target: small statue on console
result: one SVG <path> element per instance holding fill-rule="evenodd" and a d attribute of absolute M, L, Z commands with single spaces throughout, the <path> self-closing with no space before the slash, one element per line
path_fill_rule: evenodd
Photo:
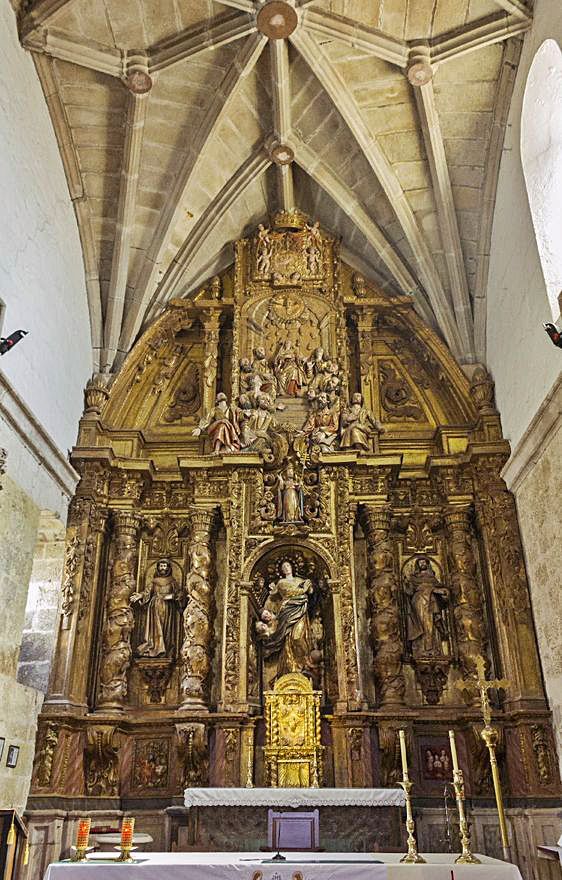
<path fill-rule="evenodd" d="M 131 605 L 138 605 L 142 609 L 138 630 L 138 642 L 135 654 L 140 657 L 165 657 L 172 660 L 177 658 L 181 640 L 183 602 L 180 587 L 173 574 L 172 565 L 169 559 L 160 559 L 157 563 L 151 585 L 141 592 L 134 592 L 130 598 Z"/>
<path fill-rule="evenodd" d="M 440 583 L 433 570 L 430 560 L 425 555 L 416 559 L 413 572 L 406 580 L 405 591 L 408 598 L 407 609 L 407 638 L 411 645 L 412 655 L 421 658 L 450 657 L 449 590 Z"/>
<path fill-rule="evenodd" d="M 344 408 L 341 415 L 340 426 L 340 445 L 341 449 L 355 448 L 366 451 L 372 450 L 372 439 L 379 436 L 385 429 L 372 413 L 363 404 L 363 398 L 361 393 L 355 393 L 352 397 L 351 404 Z"/>
<path fill-rule="evenodd" d="M 193 431 L 193 435 L 197 437 L 205 430 L 212 444 L 212 451 L 214 455 L 237 452 L 240 450 L 239 430 L 235 415 L 228 403 L 226 395 L 221 392 L 216 395 L 215 407 L 200 421 L 198 426 Z"/>
<path fill-rule="evenodd" d="M 278 520 L 285 523 L 293 523 L 302 522 L 304 517 L 304 494 L 302 486 L 296 477 L 293 464 L 288 464 L 283 474 L 280 474 L 277 480 L 277 501 L 276 508 Z"/>

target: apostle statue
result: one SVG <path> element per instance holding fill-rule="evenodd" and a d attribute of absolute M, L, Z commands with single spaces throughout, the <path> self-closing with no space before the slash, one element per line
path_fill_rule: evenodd
<path fill-rule="evenodd" d="M 181 589 L 173 574 L 171 561 L 167 559 L 161 559 L 157 562 L 152 582 L 144 591 L 131 593 L 130 604 L 139 606 L 141 612 L 137 633 L 137 645 L 135 653 L 139 657 L 143 657 L 176 659 L 181 641 L 181 634 L 183 605 Z"/>
<path fill-rule="evenodd" d="M 406 580 L 405 589 L 407 599 L 407 638 L 410 643 L 413 656 L 422 658 L 450 656 L 449 595 L 449 590 L 440 583 L 433 570 L 430 560 L 425 555 L 416 559 L 413 571 Z"/>
<path fill-rule="evenodd" d="M 280 345 L 274 360 L 274 369 L 279 389 L 281 393 L 291 397 L 297 397 L 300 393 L 303 386 L 306 385 L 307 379 L 305 371 L 300 358 L 295 350 L 291 339 L 287 338 Z"/>
<path fill-rule="evenodd" d="M 333 452 L 337 444 L 339 415 L 338 410 L 338 401 L 331 405 L 326 392 L 321 392 L 314 402 L 314 407 L 307 419 L 302 429 L 307 438 L 310 445 L 319 447 L 321 452 Z"/>
<path fill-rule="evenodd" d="M 351 404 L 344 408 L 341 414 L 340 425 L 340 445 L 341 449 L 354 448 L 367 451 L 372 450 L 372 438 L 376 437 L 385 429 L 375 417 L 363 404 L 363 398 L 361 393 L 355 393 L 352 397 Z"/>
<path fill-rule="evenodd" d="M 303 521 L 304 513 L 304 495 L 302 486 L 296 477 L 293 464 L 288 464 L 283 474 L 280 474 L 277 480 L 277 497 L 276 510 L 278 520 L 285 523 L 294 523 Z"/>
<path fill-rule="evenodd" d="M 268 394 L 275 400 L 277 392 L 277 381 L 273 369 L 270 367 L 265 350 L 262 346 L 257 346 L 253 352 L 254 358 L 251 365 L 254 374 L 260 377 L 261 382 L 260 386 L 260 390 Z"/>
<path fill-rule="evenodd" d="M 194 436 L 200 436 L 202 432 L 206 430 L 212 445 L 212 451 L 214 455 L 236 452 L 240 450 L 239 430 L 233 409 L 229 406 L 226 395 L 221 392 L 216 395 L 215 407 L 200 421 L 198 426 L 192 432 Z"/>
<path fill-rule="evenodd" d="M 310 664 L 310 655 L 314 647 L 314 641 L 309 614 L 309 602 L 314 589 L 312 581 L 295 575 L 291 561 L 285 560 L 281 563 L 279 579 L 269 585 L 269 594 L 261 613 L 261 619 L 256 625 L 256 632 L 261 642 L 264 660 L 277 657 L 276 668 L 276 676 L 292 672 L 306 672 Z"/>

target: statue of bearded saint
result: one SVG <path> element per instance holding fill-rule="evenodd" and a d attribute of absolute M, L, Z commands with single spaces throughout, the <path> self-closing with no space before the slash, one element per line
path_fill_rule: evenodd
<path fill-rule="evenodd" d="M 413 571 L 406 580 L 405 587 L 407 598 L 407 637 L 410 642 L 413 656 L 422 658 L 435 657 L 447 657 L 450 653 L 449 598 L 449 590 L 440 583 L 433 570 L 430 560 L 423 556 L 416 559 Z"/>
<path fill-rule="evenodd" d="M 273 660 L 275 668 L 274 678 L 290 672 L 307 673 L 311 663 L 310 656 L 315 647 L 309 612 L 309 602 L 314 589 L 312 581 L 293 574 L 292 563 L 286 560 L 281 563 L 279 579 L 269 585 L 269 594 L 261 613 L 261 620 L 256 623 L 256 633 L 261 643 L 264 661 Z"/>
<path fill-rule="evenodd" d="M 172 660 L 177 659 L 181 638 L 183 601 L 179 585 L 173 575 L 171 562 L 167 559 L 162 559 L 157 562 L 152 582 L 143 592 L 134 592 L 130 598 L 131 604 L 140 608 L 136 639 L 137 645 L 135 653 L 138 657 L 165 658 Z"/>

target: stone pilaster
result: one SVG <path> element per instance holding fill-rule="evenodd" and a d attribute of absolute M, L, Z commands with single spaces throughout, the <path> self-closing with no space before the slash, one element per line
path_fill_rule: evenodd
<path fill-rule="evenodd" d="M 402 660 L 403 648 L 398 599 L 399 588 L 395 565 L 391 536 L 391 516 L 389 507 L 375 507 L 367 504 L 363 509 L 368 551 L 368 596 L 371 639 L 374 655 L 374 674 L 378 700 L 382 708 L 404 704 L 405 683 L 402 668 Z"/>
<path fill-rule="evenodd" d="M 134 624 L 133 612 L 130 605 L 130 594 L 134 592 L 138 550 L 138 535 L 141 521 L 138 515 L 130 511 L 116 511 L 113 516 L 114 530 L 112 544 L 112 557 L 109 581 L 107 587 L 105 617 L 102 640 L 102 654 L 100 666 L 97 711 L 122 712 L 126 703 L 128 686 L 127 677 L 132 658 L 131 635 Z"/>
<path fill-rule="evenodd" d="M 194 509 L 191 513 L 191 526 L 192 530 L 189 551 L 190 568 L 186 580 L 186 587 L 188 601 L 184 614 L 184 639 L 181 649 L 181 687 L 182 701 L 179 710 L 208 709 L 208 681 L 211 664 L 211 646 L 213 630 L 214 596 L 211 581 L 211 552 L 210 543 L 215 511 L 206 509 Z"/>

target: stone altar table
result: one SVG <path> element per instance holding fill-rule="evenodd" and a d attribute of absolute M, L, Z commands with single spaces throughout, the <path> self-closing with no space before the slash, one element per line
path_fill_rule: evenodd
<path fill-rule="evenodd" d="M 125 873 L 130 880 L 202 880 L 258 880 L 330 880 L 411 880 L 450 880 L 453 869 L 455 880 L 522 880 L 517 866 L 483 856 L 481 865 L 453 865 L 454 856 L 447 854 L 425 854 L 428 863 L 424 865 L 399 865 L 400 854 L 355 855 L 347 853 L 292 853 L 287 862 L 271 864 L 262 853 L 148 853 L 138 856 L 135 864 L 127 865 L 111 863 L 56 863 L 49 866 L 43 880 L 122 880 Z"/>
<path fill-rule="evenodd" d="M 170 847 L 182 850 L 222 851 L 234 846 L 241 851 L 257 850 L 266 846 L 268 837 L 267 818 L 269 808 L 296 809 L 320 809 L 320 847 L 331 851 L 368 852 L 400 849 L 404 845 L 402 839 L 402 825 L 399 808 L 404 805 L 404 792 L 399 789 L 346 788 L 189 788 L 184 793 L 185 809 L 169 808 L 167 812 L 172 820 Z"/>

